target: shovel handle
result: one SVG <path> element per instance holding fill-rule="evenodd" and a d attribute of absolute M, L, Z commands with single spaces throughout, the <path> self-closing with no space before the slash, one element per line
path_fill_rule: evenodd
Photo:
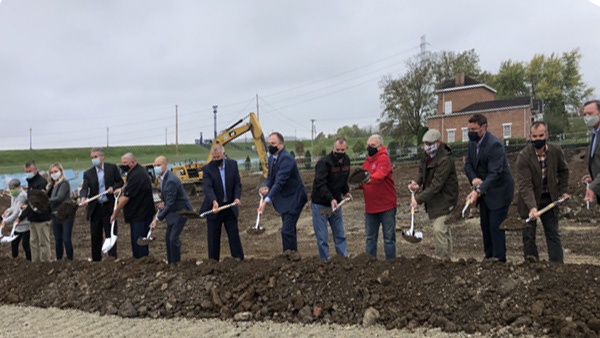
<path fill-rule="evenodd" d="M 238 203 L 233 202 L 233 203 L 228 204 L 217 208 L 216 211 L 219 211 L 229 208 L 236 205 Z M 208 215 L 214 213 L 215 211 L 214 209 L 211 209 L 200 214 L 200 217 L 203 218 Z"/>
<path fill-rule="evenodd" d="M 333 213 L 338 209 L 344 204 L 347 202 L 351 201 L 353 199 L 349 197 L 345 197 L 347 198 L 342 199 L 342 201 L 338 204 L 336 208 L 332 208 L 331 212 Z"/>
<path fill-rule="evenodd" d="M 107 190 L 102 193 L 100 193 L 88 199 L 87 198 L 85 203 L 88 203 L 93 201 L 109 193 L 108 192 Z M 83 204 L 84 203 L 79 203 L 78 206 L 82 206 Z"/>
<path fill-rule="evenodd" d="M 545 207 L 537 212 L 534 216 L 532 216 L 526 219 L 526 222 L 530 222 L 538 218 L 543 214 L 558 205 L 564 202 L 570 198 L 570 195 L 566 195 L 566 196 L 555 201 L 549 204 Z"/>

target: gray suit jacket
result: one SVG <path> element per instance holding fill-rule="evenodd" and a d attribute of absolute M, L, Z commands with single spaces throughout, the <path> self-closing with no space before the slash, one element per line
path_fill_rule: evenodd
<path fill-rule="evenodd" d="M 166 218 L 167 223 L 171 223 L 175 221 L 176 218 L 180 217 L 176 212 L 184 209 L 193 210 L 193 208 L 188 197 L 185 192 L 182 184 L 178 177 L 169 170 L 165 174 L 162 182 L 161 183 L 161 196 L 163 200 L 164 207 L 160 212 L 157 217 L 160 221 Z"/>

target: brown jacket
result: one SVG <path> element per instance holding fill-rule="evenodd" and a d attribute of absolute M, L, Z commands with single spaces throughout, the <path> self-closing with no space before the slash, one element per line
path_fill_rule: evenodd
<path fill-rule="evenodd" d="M 519 154 L 517 160 L 517 168 L 516 173 L 518 193 L 518 209 L 520 217 L 527 218 L 529 215 L 529 211 L 534 207 L 539 209 L 543 185 L 541 167 L 536 154 L 535 149 L 532 145 L 527 145 Z M 562 150 L 558 145 L 548 143 L 546 155 L 546 171 L 548 191 L 552 200 L 556 200 L 563 194 L 567 192 L 569 176 L 569 169 Z"/>
<path fill-rule="evenodd" d="M 429 165 L 427 165 L 427 154 L 423 151 L 419 171 L 419 176 L 416 182 L 422 186 L 422 191 L 418 192 L 415 196 L 417 203 L 425 203 L 426 210 L 430 219 L 434 219 L 448 214 L 456 207 L 458 196 L 458 180 L 451 148 L 444 143 L 440 143 L 440 146 L 435 156 Z"/>

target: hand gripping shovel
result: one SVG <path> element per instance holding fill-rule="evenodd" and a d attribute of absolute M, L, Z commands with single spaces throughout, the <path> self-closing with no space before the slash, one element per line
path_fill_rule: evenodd
<path fill-rule="evenodd" d="M 411 209 L 411 225 L 409 230 L 402 232 L 402 238 L 407 241 L 411 243 L 417 243 L 421 241 L 423 237 L 423 236 L 422 232 L 415 232 L 414 229 L 414 218 L 415 210 L 412 206 Z M 411 190 L 411 202 L 415 201 L 414 193 L 415 192 Z"/>
<path fill-rule="evenodd" d="M 265 232 L 266 229 L 260 225 L 260 221 L 261 215 L 260 213 L 257 213 L 257 217 L 255 226 L 247 230 L 247 233 L 253 235 L 259 235 Z M 260 200 L 259 205 L 262 204 L 264 197 L 262 194 L 258 194 L 260 195 Z"/>
<path fill-rule="evenodd" d="M 116 220 L 111 223 L 111 236 L 108 238 L 106 238 L 103 244 L 102 248 L 102 252 L 104 253 L 108 253 L 112 248 L 115 244 L 117 240 L 117 236 L 114 232 L 114 228 Z M 121 189 L 115 199 L 114 205 L 113 212 L 116 210 L 118 203 L 119 198 L 121 194 L 122 190 Z"/>
<path fill-rule="evenodd" d="M 152 236 L 153 228 L 151 227 L 148 232 L 146 237 L 139 237 L 136 242 L 137 242 L 138 245 L 142 246 L 146 246 L 151 243 L 154 239 Z M 155 217 L 157 217 L 160 211 L 157 211 L 155 215 Z"/>
<path fill-rule="evenodd" d="M 324 216 L 328 216 L 335 213 L 341 206 L 347 202 L 351 201 L 353 199 L 350 197 L 346 197 L 339 202 L 341 203 L 338 203 L 337 208 L 329 208 L 321 209 L 318 213 Z"/>
<path fill-rule="evenodd" d="M 570 198 L 570 195 L 565 195 L 565 196 L 549 204 L 541 210 L 538 211 L 535 215 L 530 217 L 525 220 L 525 222 L 530 222 L 535 220 L 541 216 L 541 215 L 560 204 L 561 204 Z"/>
<path fill-rule="evenodd" d="M 471 199 L 467 199 L 464 207 L 462 210 L 462 218 L 465 218 L 466 211 L 468 210 L 469 206 L 473 204 L 473 200 Z"/>
<path fill-rule="evenodd" d="M 230 208 L 236 205 L 238 203 L 233 202 L 233 203 L 228 204 L 217 208 L 216 211 L 220 211 L 226 209 Z M 215 210 L 212 209 L 201 213 L 200 213 L 199 217 L 202 218 L 206 217 L 206 216 L 215 212 Z"/>

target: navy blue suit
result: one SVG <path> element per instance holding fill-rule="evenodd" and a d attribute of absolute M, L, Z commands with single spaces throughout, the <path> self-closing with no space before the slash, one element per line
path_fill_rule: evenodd
<path fill-rule="evenodd" d="M 306 190 L 303 183 L 294 157 L 284 148 L 278 153 L 276 164 L 272 155 L 269 158 L 269 173 L 264 185 L 269 188 L 267 196 L 273 204 L 276 211 L 281 214 L 282 220 L 282 226 L 281 231 L 283 251 L 290 250 L 297 251 L 296 225 L 302 210 L 308 200 Z"/>
<path fill-rule="evenodd" d="M 480 187 L 481 195 L 477 201 L 480 207 L 480 224 L 482 230 L 485 258 L 495 257 L 502 262 L 506 261 L 506 255 L 505 232 L 499 228 L 507 216 L 509 207 L 513 199 L 514 193 L 514 181 L 508 165 L 502 141 L 487 131 L 479 145 L 479 153 L 477 153 L 477 142 L 470 141 L 468 145 L 468 152 L 464 169 L 470 183 L 477 177 L 484 180 Z"/>
<path fill-rule="evenodd" d="M 213 207 L 213 201 L 217 201 L 219 206 L 230 204 L 236 199 L 240 199 L 242 189 L 240 176 L 237 162 L 224 157 L 225 190 L 224 189 L 219 167 L 214 160 L 202 167 L 203 175 L 203 188 L 205 196 L 200 212 L 210 211 Z M 238 228 L 238 206 L 233 207 L 223 210 L 215 214 L 208 214 L 207 220 L 208 258 L 219 261 L 220 257 L 221 225 L 224 225 L 228 238 L 231 256 L 243 260 L 244 256 Z"/>
<path fill-rule="evenodd" d="M 165 237 L 168 263 L 173 264 L 179 262 L 181 258 L 181 245 L 180 236 L 187 219 L 177 213 L 183 209 L 194 210 L 185 192 L 182 184 L 178 177 L 170 171 L 166 171 L 161 182 L 161 196 L 164 207 L 156 217 L 160 220 L 166 220 L 167 224 Z"/>

